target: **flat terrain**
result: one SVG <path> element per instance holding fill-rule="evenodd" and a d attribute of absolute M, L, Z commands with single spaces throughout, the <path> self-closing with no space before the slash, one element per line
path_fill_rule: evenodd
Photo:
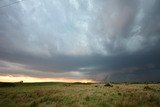
<path fill-rule="evenodd" d="M 114 86 L 104 86 L 104 84 L 93 84 L 71 83 L 19 83 L 13 84 L 9 83 L 3 84 L 5 83 L 0 83 L 0 107 L 47 107 L 100 107 L 160 107 L 160 85 L 159 83 L 155 84 L 131 84 L 127 83 L 115 84 L 111 84 Z"/>

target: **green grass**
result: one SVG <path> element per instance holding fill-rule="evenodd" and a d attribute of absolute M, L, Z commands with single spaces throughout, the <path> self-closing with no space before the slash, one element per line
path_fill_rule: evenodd
<path fill-rule="evenodd" d="M 72 107 L 70 106 L 77 107 L 160 107 L 160 84 L 127 84 L 123 83 L 119 84 L 113 84 L 112 83 L 113 87 L 104 86 L 104 84 L 92 84 L 70 83 L 28 83 L 9 85 L 5 86 L 4 84 L 0 83 L 0 107 L 42 107 L 46 106 L 49 107 Z"/>

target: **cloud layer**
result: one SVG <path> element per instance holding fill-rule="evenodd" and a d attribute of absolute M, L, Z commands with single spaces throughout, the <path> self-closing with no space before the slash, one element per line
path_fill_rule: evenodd
<path fill-rule="evenodd" d="M 25 0 L 21 2 L 8 7 L 0 8 L 0 75 L 17 74 L 27 75 L 37 77 L 59 77 L 85 79 L 91 79 L 101 81 L 160 81 L 160 21 L 159 23 L 160 15 L 160 0 L 133 0 L 135 1 L 127 0 L 73 0 L 46 0 L 48 1 L 41 0 L 37 1 L 33 0 Z M 1 6 L 2 6 L 12 2 L 8 0 L 0 1 Z"/>

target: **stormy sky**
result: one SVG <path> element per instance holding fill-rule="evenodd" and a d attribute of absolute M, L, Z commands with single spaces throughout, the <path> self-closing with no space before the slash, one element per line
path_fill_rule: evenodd
<path fill-rule="evenodd" d="M 22 75 L 41 78 L 56 78 L 54 77 L 77 79 L 91 79 L 97 81 L 130 82 L 160 81 L 160 0 L 26 0 L 13 4 L 17 0 L 0 0 L 0 76 L 13 75 Z"/>

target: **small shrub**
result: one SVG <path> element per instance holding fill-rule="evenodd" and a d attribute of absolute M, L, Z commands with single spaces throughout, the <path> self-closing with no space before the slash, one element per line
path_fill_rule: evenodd
<path fill-rule="evenodd" d="M 133 97 L 135 95 L 132 93 L 131 92 L 130 97 Z"/>
<path fill-rule="evenodd" d="M 30 105 L 30 107 L 38 107 L 38 105 L 34 100 Z"/>
<path fill-rule="evenodd" d="M 152 90 L 152 88 L 148 86 L 145 86 L 144 89 L 147 90 Z"/>
<path fill-rule="evenodd" d="M 87 101 L 91 100 L 90 99 L 88 95 L 85 99 Z"/>
<path fill-rule="evenodd" d="M 118 95 L 122 95 L 119 91 Z"/>
<path fill-rule="evenodd" d="M 107 83 L 103 86 L 112 87 L 114 86 L 110 83 Z"/>
<path fill-rule="evenodd" d="M 67 87 L 72 85 L 70 84 L 64 84 L 64 86 L 68 86 Z"/>

